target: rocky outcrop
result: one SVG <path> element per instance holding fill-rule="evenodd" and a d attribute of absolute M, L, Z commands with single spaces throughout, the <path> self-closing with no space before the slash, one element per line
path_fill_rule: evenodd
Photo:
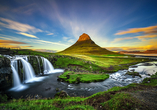
<path fill-rule="evenodd" d="M 12 81 L 13 83 L 12 78 L 13 80 L 12 76 L 13 77 L 12 75 L 12 71 L 10 65 L 10 60 L 8 58 L 4 57 L 0 57 L 0 90 L 3 91 L 7 89 L 12 86 Z"/>

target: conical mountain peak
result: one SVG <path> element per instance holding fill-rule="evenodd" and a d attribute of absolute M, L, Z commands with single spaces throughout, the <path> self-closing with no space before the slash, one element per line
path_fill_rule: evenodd
<path fill-rule="evenodd" d="M 88 34 L 84 33 L 79 37 L 78 41 L 80 41 L 91 40 L 90 36 Z"/>
<path fill-rule="evenodd" d="M 83 55 L 82 54 L 89 55 L 93 54 L 91 55 L 97 55 L 110 54 L 114 54 L 114 53 L 104 48 L 102 48 L 96 44 L 95 45 L 94 41 L 92 41 L 89 35 L 84 33 L 79 37 L 79 38 L 76 43 L 64 50 L 59 53 L 66 54 L 79 54 Z"/>

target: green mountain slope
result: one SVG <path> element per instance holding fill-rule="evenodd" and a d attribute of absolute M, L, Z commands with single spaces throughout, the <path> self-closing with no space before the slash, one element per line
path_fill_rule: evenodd
<path fill-rule="evenodd" d="M 79 38 L 77 42 L 68 48 L 58 53 L 67 54 L 81 54 L 88 55 L 93 54 L 97 55 L 110 54 L 118 54 L 113 52 L 112 52 L 104 48 L 102 48 L 96 44 L 95 43 L 95 42 L 91 40 L 91 39 L 88 34 L 83 33 Z"/>

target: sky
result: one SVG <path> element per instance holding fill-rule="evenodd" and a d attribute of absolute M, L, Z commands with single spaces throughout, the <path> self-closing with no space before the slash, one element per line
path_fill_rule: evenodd
<path fill-rule="evenodd" d="M 78 40 L 79 36 L 84 33 L 88 34 L 95 43 L 102 47 L 112 51 L 141 51 L 157 49 L 157 0 L 0 0 L 0 47 L 30 49 L 41 51 L 57 52 L 65 49 L 73 44 Z"/>

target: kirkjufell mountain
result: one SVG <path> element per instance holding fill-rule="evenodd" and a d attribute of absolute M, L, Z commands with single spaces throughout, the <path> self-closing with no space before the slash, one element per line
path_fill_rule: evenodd
<path fill-rule="evenodd" d="M 90 36 L 87 34 L 83 33 L 79 38 L 76 43 L 71 46 L 68 48 L 58 53 L 67 54 L 81 54 L 85 55 L 89 54 L 89 55 L 91 54 L 96 55 L 111 54 L 117 54 L 117 53 L 112 52 L 104 48 L 102 48 L 96 44 L 95 43 L 93 40 L 91 40 Z"/>

